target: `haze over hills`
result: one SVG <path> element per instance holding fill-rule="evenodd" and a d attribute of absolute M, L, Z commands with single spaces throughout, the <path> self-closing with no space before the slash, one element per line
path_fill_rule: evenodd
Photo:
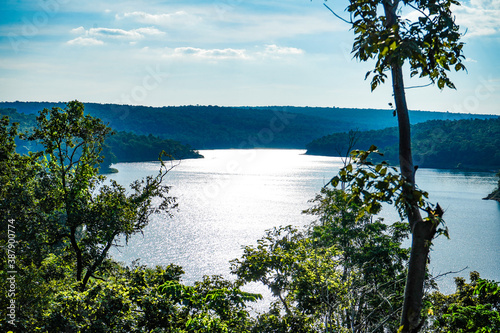
<path fill-rule="evenodd" d="M 376 130 L 398 125 L 392 110 L 356 109 L 312 107 L 276 106 L 252 107 L 186 106 L 151 107 L 111 104 L 84 103 L 87 114 L 100 118 L 115 130 L 131 132 L 142 135 L 152 134 L 164 139 L 176 140 L 189 145 L 196 149 L 237 148 L 291 148 L 304 149 L 307 143 L 329 134 L 353 130 Z M 410 116 L 413 124 L 431 120 L 485 119 L 498 117 L 493 115 L 464 114 L 441 112 L 411 111 Z M 13 108 L 23 114 L 35 114 L 40 110 L 57 106 L 64 108 L 67 103 L 35 102 L 0 102 L 0 108 Z"/>

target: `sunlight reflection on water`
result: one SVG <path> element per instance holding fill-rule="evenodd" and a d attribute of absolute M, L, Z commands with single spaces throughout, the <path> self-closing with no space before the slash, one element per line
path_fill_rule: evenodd
<path fill-rule="evenodd" d="M 339 158 L 303 155 L 304 150 L 289 150 L 261 149 L 255 150 L 215 150 L 201 151 L 204 159 L 182 161 L 165 177 L 171 186 L 171 195 L 178 198 L 179 209 L 171 219 L 164 216 L 154 216 L 142 235 L 133 236 L 127 247 L 113 250 L 112 254 L 117 260 L 127 262 L 140 258 L 143 265 L 166 265 L 172 263 L 182 266 L 185 271 L 184 282 L 189 283 L 199 280 L 205 275 L 220 274 L 231 279 L 229 271 L 229 261 L 242 255 L 242 246 L 255 244 L 264 234 L 264 230 L 281 225 L 301 226 L 313 221 L 312 217 L 300 213 L 312 205 L 308 201 L 314 198 L 322 186 L 335 176 L 342 164 Z M 478 270 L 484 278 L 500 280 L 500 264 L 497 257 L 500 252 L 500 203 L 482 200 L 496 185 L 495 175 L 488 173 L 457 172 L 429 169 L 418 169 L 417 182 L 421 188 L 429 192 L 431 201 L 438 202 L 446 210 L 445 219 L 450 230 L 451 241 L 441 237 L 436 240 L 431 256 L 431 272 L 435 275 L 449 271 L 455 271 L 467 266 L 470 268 L 457 275 L 468 277 L 468 271 Z M 114 166 L 119 172 L 108 177 L 126 185 L 133 180 L 158 172 L 158 162 L 145 163 L 121 163 Z M 456 274 L 440 279 L 440 287 L 445 293 L 454 291 L 453 278 Z M 384 209 L 382 216 L 389 222 L 399 219 L 394 209 Z"/>

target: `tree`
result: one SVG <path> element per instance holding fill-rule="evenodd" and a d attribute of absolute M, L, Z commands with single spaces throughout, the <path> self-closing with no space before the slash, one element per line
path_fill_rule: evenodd
<path fill-rule="evenodd" d="M 169 169 L 162 160 L 157 175 L 135 182 L 127 189 L 112 181 L 104 183 L 106 178 L 98 173 L 102 159 L 104 140 L 112 131 L 98 119 L 84 115 L 82 102 L 72 101 L 64 110 L 59 108 L 44 109 L 37 118 L 36 128 L 21 138 L 38 142 L 37 147 L 43 147 L 43 151 L 22 155 L 16 152 L 16 139 L 19 143 L 17 123 L 11 125 L 7 117 L 0 119 L 0 206 L 2 231 L 0 235 L 0 248 L 5 249 L 15 247 L 15 257 L 6 261 L 7 255 L 0 258 L 0 290 L 10 290 L 12 271 L 17 271 L 14 291 L 0 294 L 0 303 L 9 304 L 15 299 L 15 317 L 12 322 L 0 321 L 0 328 L 7 330 L 61 332 L 245 332 L 252 321 L 244 303 L 259 299 L 260 295 L 242 292 L 235 284 L 218 277 L 207 278 L 191 287 L 181 284 L 182 269 L 174 265 L 152 268 L 133 264 L 128 268 L 109 257 L 109 249 L 134 234 L 143 230 L 151 214 L 161 212 L 169 214 L 176 204 L 163 183 L 164 178 Z M 9 310 L 4 306 L 0 311 L 2 318 L 8 318 Z"/>
<path fill-rule="evenodd" d="M 399 222 L 389 225 L 378 219 L 374 221 L 371 214 L 367 212 L 365 204 L 356 199 L 353 193 L 328 187 L 314 200 L 315 206 L 305 212 L 317 216 L 318 220 L 302 231 L 290 226 L 269 230 L 256 247 L 246 246 L 241 260 L 232 261 L 232 272 L 244 282 L 260 281 L 268 287 L 277 300 L 272 306 L 270 312 L 260 315 L 255 332 L 372 332 L 395 331 L 398 327 L 400 309 L 403 299 L 405 268 L 409 250 L 401 248 L 401 242 L 407 235 L 407 225 Z"/>
<path fill-rule="evenodd" d="M 3 254 L 0 258 L 0 289 L 4 291 L 0 296 L 0 303 L 12 306 L 11 300 L 14 300 L 13 313 L 4 306 L 0 311 L 2 317 L 1 326 L 6 329 L 15 329 L 15 324 L 24 314 L 19 307 L 26 302 L 31 302 L 35 307 L 45 303 L 46 299 L 43 294 L 30 289 L 23 288 L 29 280 L 36 281 L 33 277 L 36 273 L 34 269 L 27 270 L 27 274 L 20 275 L 7 273 L 16 272 L 24 267 L 26 263 L 22 261 L 23 255 L 30 252 L 29 246 L 20 239 L 20 235 L 24 230 L 23 225 L 25 221 L 37 221 L 36 216 L 31 209 L 34 203 L 33 196 L 34 188 L 31 183 L 38 171 L 34 156 L 22 156 L 16 152 L 15 138 L 18 134 L 18 123 L 10 124 L 8 117 L 3 117 L 0 121 L 0 217 L 1 221 L 0 246 Z M 34 257 L 39 257 L 38 254 L 42 251 L 32 253 Z M 16 291 L 25 289 L 26 293 L 20 293 Z M 10 281 L 15 282 L 12 289 Z"/>
<path fill-rule="evenodd" d="M 392 84 L 399 130 L 399 160 L 401 173 L 406 184 L 404 191 L 408 204 L 406 212 L 412 235 L 412 247 L 405 292 L 405 299 L 401 321 L 401 332 L 418 332 L 423 323 L 421 316 L 424 280 L 430 245 L 436 231 L 436 226 L 423 220 L 418 207 L 411 194 L 415 186 L 415 167 L 412 160 L 410 126 L 403 76 L 403 64 L 407 63 L 410 68 L 410 75 L 428 78 L 441 89 L 445 87 L 455 88 L 447 74 L 453 66 L 455 71 L 464 70 L 462 49 L 464 44 L 459 41 L 461 35 L 452 15 L 451 6 L 460 4 L 455 0 L 350 0 L 347 9 L 353 19 L 349 21 L 355 34 L 353 49 L 354 57 L 362 61 L 376 60 L 374 69 L 366 74 L 365 79 L 372 75 L 371 85 L 372 91 L 387 78 L 386 72 L 391 71 Z M 416 20 L 403 19 L 398 15 L 404 10 L 413 10 Z"/>
<path fill-rule="evenodd" d="M 148 223 L 148 219 L 151 214 L 163 211 L 168 213 L 175 205 L 175 199 L 167 196 L 169 188 L 161 183 L 169 169 L 162 160 L 158 174 L 131 184 L 132 194 L 128 194 L 125 188 L 112 180 L 108 186 L 103 184 L 105 177 L 99 175 L 99 166 L 103 160 L 102 152 L 105 139 L 112 131 L 100 120 L 84 114 L 84 105 L 76 100 L 68 103 L 67 108 L 63 110 L 57 107 L 42 110 L 37 118 L 36 126 L 31 134 L 26 136 L 28 140 L 36 141 L 44 147 L 43 157 L 40 161 L 41 170 L 37 180 L 43 189 L 39 213 L 44 215 L 43 221 L 50 227 L 51 242 L 59 246 L 63 255 L 75 264 L 75 278 L 80 284 L 80 289 L 84 290 L 90 278 L 96 274 L 106 260 L 111 247 L 118 244 L 120 238 L 127 240 L 132 235 L 142 230 Z M 151 205 L 154 198 L 159 198 L 161 203 L 157 206 Z"/>
<path fill-rule="evenodd" d="M 237 333 L 248 333 L 251 326 L 252 320 L 249 313 L 246 309 L 246 302 L 253 302 L 257 300 L 262 299 L 262 295 L 241 291 L 238 284 L 224 279 L 220 276 L 204 276 L 203 281 L 196 282 L 194 286 L 186 286 L 175 280 L 169 281 L 160 286 L 159 290 L 166 300 L 173 303 L 177 313 L 170 321 L 170 331 L 181 332 L 218 333 L 228 333 L 232 332 Z"/>
<path fill-rule="evenodd" d="M 436 292 L 430 295 L 429 300 L 432 305 L 429 312 L 429 316 L 432 321 L 431 332 L 451 332 L 455 333 L 476 332 L 496 332 L 500 331 L 500 283 L 493 281 L 480 278 L 479 272 L 470 272 L 470 284 L 466 283 L 464 278 L 459 277 L 455 278 L 456 292 L 450 295 L 444 295 L 439 292 Z"/>

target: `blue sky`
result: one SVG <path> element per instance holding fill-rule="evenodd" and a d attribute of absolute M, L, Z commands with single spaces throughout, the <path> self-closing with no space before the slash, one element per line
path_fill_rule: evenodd
<path fill-rule="evenodd" d="M 86 102 L 131 104 L 156 106 L 193 104 L 234 106 L 243 105 L 279 105 L 387 108 L 392 96 L 389 83 L 371 93 L 369 81 L 364 81 L 365 72 L 374 64 L 357 62 L 350 54 L 353 37 L 348 25 L 334 17 L 323 5 L 322 0 L 258 0 L 168 1 L 50 0 L 24 1 L 2 0 L 0 19 L 0 101 L 65 101 L 76 99 Z M 464 37 L 467 72 L 450 74 L 458 89 L 440 91 L 436 86 L 407 90 L 409 109 L 421 110 L 500 114 L 500 64 L 497 57 L 500 52 L 500 0 L 470 0 L 454 10 L 457 21 L 467 33 Z M 347 1 L 328 1 L 329 5 L 339 14 L 346 16 L 344 11 Z M 406 78 L 407 86 L 423 85 L 428 81 Z"/>

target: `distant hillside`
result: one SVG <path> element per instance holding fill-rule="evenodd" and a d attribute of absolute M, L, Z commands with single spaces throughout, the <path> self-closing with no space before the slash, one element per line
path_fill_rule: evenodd
<path fill-rule="evenodd" d="M 418 124 L 412 126 L 412 145 L 414 157 L 414 163 L 420 167 L 434 168 L 498 170 L 500 166 L 500 117 L 489 119 L 472 119 L 451 121 L 447 120 L 433 120 Z M 365 150 L 375 144 L 384 155 L 384 159 L 394 164 L 398 164 L 398 129 L 394 127 L 381 130 L 357 132 L 357 142 L 353 148 Z M 335 133 L 315 140 L 307 144 L 307 154 L 315 155 L 338 156 L 340 152 L 346 149 L 348 133 Z"/>
<path fill-rule="evenodd" d="M 143 135 L 153 134 L 164 139 L 171 139 L 185 143 L 197 149 L 242 148 L 262 147 L 269 148 L 294 148 L 303 149 L 308 142 L 331 133 L 347 131 L 351 129 L 367 130 L 384 128 L 397 125 L 396 118 L 392 116 L 392 110 L 348 109 L 332 108 L 280 107 L 229 107 L 207 106 L 153 107 L 108 104 L 85 103 L 86 111 L 93 116 L 101 118 L 117 131 L 125 131 Z M 413 123 L 431 119 L 459 119 L 475 117 L 491 118 L 495 116 L 484 115 L 480 116 L 448 113 L 413 111 L 412 115 Z M 23 113 L 35 113 L 46 107 L 52 107 L 55 103 L 41 102 L 2 102 L 0 107 L 14 108 Z M 57 105 L 64 108 L 64 102 Z"/>
<path fill-rule="evenodd" d="M 107 157 L 102 167 L 107 168 L 111 163 L 122 162 L 154 161 L 158 159 L 160 151 L 164 151 L 175 159 L 201 158 L 202 156 L 188 145 L 184 145 L 174 140 L 163 139 L 152 135 L 139 135 L 129 132 L 119 131 L 108 137 L 105 142 L 107 146 L 102 153 Z M 12 108 L 0 108 L 0 116 L 9 116 L 10 122 L 16 122 L 20 124 L 20 131 L 24 132 L 28 131 L 35 126 L 35 114 L 23 114 L 18 112 Z M 26 153 L 29 151 L 37 151 L 43 148 L 32 142 L 22 141 L 18 139 L 16 141 L 19 153 Z"/>
<path fill-rule="evenodd" d="M 397 126 L 397 119 L 393 114 L 393 110 L 373 109 L 337 108 L 314 107 L 274 106 L 258 107 L 256 109 L 273 110 L 280 110 L 293 113 L 297 113 L 307 115 L 348 123 L 353 126 L 348 129 L 356 129 L 361 131 L 370 130 L 383 129 L 388 127 Z M 493 115 L 484 115 L 443 112 L 421 111 L 409 111 L 411 124 L 416 124 L 431 120 L 445 120 L 480 119 L 487 119 L 497 117 Z"/>
<path fill-rule="evenodd" d="M 185 143 L 197 149 L 270 147 L 275 148 L 304 148 L 306 143 L 318 137 L 336 131 L 342 131 L 350 125 L 332 120 L 299 114 L 295 114 L 278 111 L 245 109 L 211 106 L 188 106 L 156 108 L 152 107 L 86 103 L 85 108 L 88 113 L 103 120 L 116 130 L 132 132 L 143 135 L 153 134 L 165 139 L 171 139 Z M 53 103 L 16 102 L 14 103 L 0 103 L 0 107 L 14 108 L 23 113 L 34 113 L 46 107 L 53 107 Z M 62 107 L 66 104 L 62 103 L 57 105 Z"/>

